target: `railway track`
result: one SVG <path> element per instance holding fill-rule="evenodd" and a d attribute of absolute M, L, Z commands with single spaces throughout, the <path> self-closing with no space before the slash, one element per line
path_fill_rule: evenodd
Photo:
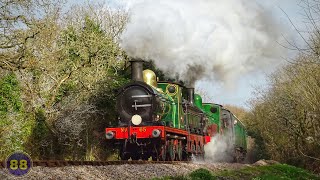
<path fill-rule="evenodd" d="M 70 161 L 52 160 L 43 160 L 39 161 L 32 161 L 33 163 L 33 167 L 37 166 L 50 167 L 55 167 L 74 166 L 80 166 L 84 165 L 97 166 L 118 165 L 129 164 L 170 164 L 185 163 L 189 163 L 192 161 L 139 161 L 141 160 L 135 161 Z M 0 168 L 5 168 L 5 162 L 1 161 L 0 164 Z"/>

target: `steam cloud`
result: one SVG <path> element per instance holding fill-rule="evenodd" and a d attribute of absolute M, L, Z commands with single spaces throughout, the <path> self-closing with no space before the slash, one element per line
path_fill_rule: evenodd
<path fill-rule="evenodd" d="M 211 137 L 211 141 L 207 144 L 204 146 L 205 152 L 205 161 L 210 162 L 232 162 L 233 160 L 233 152 L 234 148 L 232 138 L 232 134 L 230 133 L 225 134 L 227 135 L 222 135 L 218 134 L 213 137 Z"/>
<path fill-rule="evenodd" d="M 121 36 L 121 46 L 127 53 L 131 57 L 155 61 L 157 67 L 169 74 L 178 74 L 181 80 L 187 81 L 190 85 L 194 85 L 195 81 L 202 79 L 207 80 L 219 80 L 222 82 L 231 82 L 242 74 L 271 67 L 278 61 L 281 51 L 277 43 L 280 37 L 280 27 L 272 17 L 270 12 L 265 9 L 255 1 L 241 0 L 163 0 L 159 1 L 155 0 L 145 0 L 132 4 L 129 8 L 130 19 L 124 31 Z"/>

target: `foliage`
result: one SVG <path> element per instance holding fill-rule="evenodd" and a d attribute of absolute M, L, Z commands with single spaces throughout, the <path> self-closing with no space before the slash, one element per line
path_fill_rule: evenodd
<path fill-rule="evenodd" d="M 313 174 L 303 169 L 288 165 L 284 164 L 272 164 L 274 165 L 258 166 L 253 166 L 244 168 L 237 170 L 228 170 L 222 171 L 215 173 L 215 175 L 221 177 L 225 177 L 237 179 L 269 179 L 301 179 L 320 179 L 320 177 Z"/>
<path fill-rule="evenodd" d="M 160 178 L 155 178 L 152 180 L 213 180 L 217 179 L 210 171 L 206 169 L 201 168 L 192 172 L 186 176 L 181 175 L 177 176 L 167 176 Z"/>
<path fill-rule="evenodd" d="M 57 109 L 60 112 L 55 116 L 55 120 L 52 124 L 52 128 L 58 144 L 57 148 L 61 149 L 61 156 L 70 159 L 84 159 L 91 160 L 101 158 L 101 153 L 104 154 L 103 137 L 104 128 L 108 126 L 108 122 L 115 124 L 116 116 L 114 109 L 115 101 L 113 90 L 117 88 L 127 81 L 124 77 L 117 75 L 117 71 L 121 66 L 123 62 L 121 60 L 122 52 L 112 38 L 101 29 L 100 25 L 88 16 L 83 16 L 84 22 L 79 26 L 68 26 L 67 29 L 63 30 L 58 43 L 64 51 L 60 72 L 66 75 L 59 87 L 55 96 L 55 100 L 51 102 L 53 109 Z"/>
<path fill-rule="evenodd" d="M 261 159 L 270 159 L 270 156 L 267 151 L 265 141 L 259 132 L 253 130 L 249 127 L 247 134 L 251 137 L 255 139 L 254 140 L 253 146 L 250 150 L 252 151 L 250 152 L 248 152 L 247 157 L 249 161 L 249 162 L 253 163 L 256 162 Z"/>
<path fill-rule="evenodd" d="M 19 82 L 16 77 L 13 73 L 8 73 L 0 78 L 0 138 L 0 142 L 1 146 L 0 153 L 0 159 L 4 159 L 8 154 L 15 150 L 24 150 L 24 145 L 27 138 L 31 133 L 31 129 L 32 123 L 24 113 L 23 106 L 21 99 L 21 91 L 20 87 Z"/>
<path fill-rule="evenodd" d="M 126 21 L 126 14 L 121 11 L 114 11 L 108 10 L 96 12 L 93 7 L 103 7 L 94 4 L 72 7 L 67 11 L 62 11 L 65 5 L 61 0 L 39 1 L 15 1 L 1 2 L 1 9 L 4 13 L 0 13 L 2 31 L 0 31 L 0 73 L 11 75 L 1 77 L 1 83 L 0 110 L 1 120 L 0 125 L 1 131 L 0 141 L 2 147 L 0 157 L 2 159 L 14 150 L 24 150 L 31 154 L 33 159 L 105 159 L 107 155 L 103 135 L 104 129 L 108 124 L 116 122 L 116 115 L 114 110 L 115 98 L 113 90 L 129 80 L 119 73 L 127 57 L 120 48 L 117 41 Z"/>
<path fill-rule="evenodd" d="M 307 168 L 317 172 L 320 172 L 320 116 L 320 72 L 319 49 L 319 25 L 316 20 L 319 16 L 319 2 L 314 0 L 309 1 L 301 1 L 301 6 L 303 9 L 306 17 L 309 30 L 308 37 L 304 37 L 301 32 L 297 32 L 305 43 L 306 47 L 302 48 L 292 44 L 292 48 L 297 50 L 300 55 L 289 61 L 289 63 L 270 76 L 268 87 L 264 89 L 257 89 L 255 93 L 255 98 L 251 99 L 250 103 L 252 108 L 245 118 L 249 132 L 257 138 L 260 147 L 263 147 L 264 151 L 259 152 L 260 155 L 283 162 Z"/>
<path fill-rule="evenodd" d="M 204 180 L 204 179 L 208 180 L 212 180 L 216 179 L 209 170 L 201 168 L 199 169 L 198 169 L 189 174 L 189 176 L 190 176 L 192 180 Z"/>
<path fill-rule="evenodd" d="M 201 168 L 196 170 L 185 176 L 168 176 L 161 178 L 154 178 L 154 180 L 199 180 L 220 179 L 244 179 L 242 180 L 251 179 L 255 180 L 272 179 L 286 179 L 290 180 L 299 179 L 303 180 L 304 179 L 320 179 L 320 177 L 300 168 L 284 164 L 272 164 L 274 165 L 258 166 L 252 166 L 239 169 L 229 170 L 221 170 L 213 173 L 206 169 Z"/>
<path fill-rule="evenodd" d="M 190 178 L 186 176 L 180 175 L 182 176 L 167 176 L 160 178 L 154 178 L 151 180 L 189 180 Z"/>
<path fill-rule="evenodd" d="M 319 99 L 320 97 L 320 75 L 320 64 L 316 63 L 309 63 L 313 55 L 299 57 L 295 63 L 286 66 L 270 77 L 270 82 L 269 89 L 262 91 L 257 91 L 257 97 L 251 101 L 253 107 L 246 118 L 248 126 L 251 132 L 257 139 L 261 150 L 261 147 L 265 148 L 270 158 L 295 165 L 298 165 L 319 171 L 319 169 L 313 168 L 319 164 L 320 157 L 319 153 L 320 141 L 319 143 L 320 113 Z M 265 154 L 263 151 L 259 154 Z"/>
<path fill-rule="evenodd" d="M 11 111 L 14 112 L 18 112 L 20 111 L 22 107 L 22 103 L 20 97 L 20 90 L 19 83 L 16 78 L 14 74 L 9 74 L 1 78 L 0 83 L 0 115 L 4 116 L 5 115 L 9 112 Z"/>

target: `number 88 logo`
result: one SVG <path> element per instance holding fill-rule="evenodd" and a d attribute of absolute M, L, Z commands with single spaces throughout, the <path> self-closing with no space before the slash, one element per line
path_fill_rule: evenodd
<path fill-rule="evenodd" d="M 28 160 L 23 160 L 25 159 L 19 161 L 20 163 L 19 162 L 18 164 L 18 160 L 10 160 L 10 169 L 14 170 L 18 169 L 18 168 L 22 170 L 26 170 L 28 168 L 27 161 Z M 19 164 L 19 166 L 17 165 Z"/>
<path fill-rule="evenodd" d="M 30 170 L 32 166 L 32 161 L 29 155 L 23 152 L 16 152 L 7 157 L 6 162 L 6 168 L 10 175 L 11 174 L 17 176 L 21 176 L 27 174 Z"/>

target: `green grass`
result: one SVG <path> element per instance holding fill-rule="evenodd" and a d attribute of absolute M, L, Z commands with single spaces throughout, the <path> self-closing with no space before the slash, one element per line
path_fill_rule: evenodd
<path fill-rule="evenodd" d="M 161 178 L 156 178 L 153 180 L 206 180 L 225 179 L 223 180 L 230 179 L 241 179 L 245 180 L 249 179 L 254 180 L 313 180 L 320 179 L 320 177 L 313 174 L 303 169 L 288 165 L 284 164 L 274 164 L 274 165 L 246 167 L 241 169 L 235 170 L 226 170 L 215 172 L 213 173 L 206 169 L 201 168 L 194 171 L 186 176 L 169 176 Z"/>

